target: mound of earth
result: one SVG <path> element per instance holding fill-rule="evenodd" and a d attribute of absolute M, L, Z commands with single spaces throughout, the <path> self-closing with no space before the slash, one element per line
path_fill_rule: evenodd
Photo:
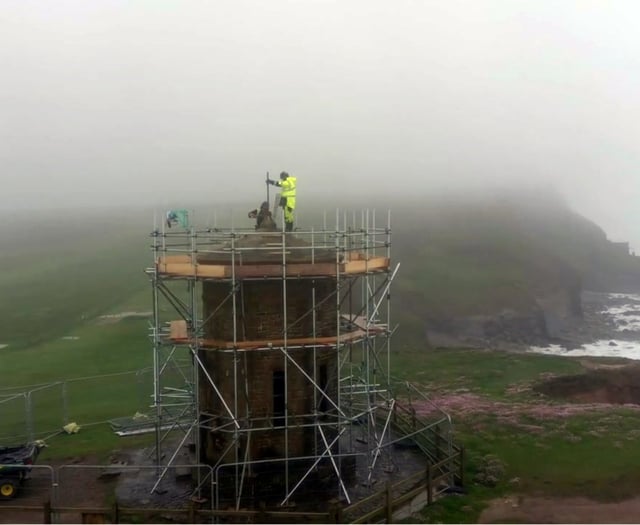
<path fill-rule="evenodd" d="M 636 404 L 640 404 L 640 365 L 634 364 L 615 368 L 602 368 L 590 370 L 583 374 L 555 377 L 534 385 L 533 390 L 550 397 L 580 403 Z"/>

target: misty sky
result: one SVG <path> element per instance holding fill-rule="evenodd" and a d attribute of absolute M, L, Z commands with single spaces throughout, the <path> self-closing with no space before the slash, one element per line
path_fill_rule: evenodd
<path fill-rule="evenodd" d="M 636 174 L 640 159 L 640 1 L 407 0 L 99 1 L 0 0 L 0 157 L 3 206 L 123 202 L 169 202 L 174 206 L 182 199 L 232 197 L 253 204 L 264 194 L 263 175 L 287 170 L 299 176 L 299 201 L 350 192 L 358 209 L 365 207 L 369 195 L 420 196 L 450 188 L 548 184 L 557 187 L 575 208 L 604 227 L 614 240 L 628 239 L 640 247 L 640 177 Z"/>

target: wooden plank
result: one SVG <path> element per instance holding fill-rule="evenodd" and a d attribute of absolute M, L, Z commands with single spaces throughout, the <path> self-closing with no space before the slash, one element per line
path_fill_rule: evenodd
<path fill-rule="evenodd" d="M 363 330 L 367 330 L 367 321 L 365 316 L 351 316 L 346 314 L 342 314 L 341 318 L 348 322 L 352 324 L 356 327 Z M 370 324 L 368 328 L 369 333 L 384 333 L 387 329 L 387 324 L 383 323 L 378 323 L 374 324 Z"/>
<path fill-rule="evenodd" d="M 378 518 L 384 515 L 385 507 L 381 506 L 366 514 L 356 519 L 352 523 L 356 524 L 363 523 L 372 523 L 374 519 Z"/>
<path fill-rule="evenodd" d="M 372 501 L 377 500 L 382 498 L 386 491 L 378 491 L 368 496 L 361 500 L 354 503 L 347 507 L 343 508 L 343 513 L 352 512 L 367 504 Z"/>
<path fill-rule="evenodd" d="M 385 257 L 376 257 L 369 260 L 361 260 L 351 261 L 344 264 L 344 272 L 348 274 L 357 274 L 386 269 L 389 267 L 389 259 Z"/>
<path fill-rule="evenodd" d="M 159 257 L 156 266 L 158 273 L 176 276 L 211 278 L 232 278 L 232 264 L 193 264 L 190 255 L 174 255 L 164 257 Z M 286 277 L 323 276 L 330 277 L 336 275 L 336 265 L 332 263 L 286 263 Z M 282 264 L 252 264 L 248 265 L 236 264 L 234 269 L 236 278 L 283 277 L 283 269 Z M 339 272 L 347 274 L 360 274 L 387 269 L 389 265 L 389 259 L 385 257 L 375 257 L 368 260 L 357 260 L 344 263 L 339 266 Z"/>
<path fill-rule="evenodd" d="M 394 506 L 398 506 L 411 499 L 412 499 L 419 494 L 427 490 L 426 484 L 421 484 L 423 485 L 418 486 L 404 494 L 403 494 L 394 500 Z M 422 477 L 425 475 L 421 473 Z"/>
<path fill-rule="evenodd" d="M 316 345 L 320 346 L 331 345 L 355 340 L 365 336 L 366 332 L 362 330 L 357 330 L 350 332 L 341 334 L 339 338 L 334 336 L 311 338 L 288 338 L 286 341 L 288 347 L 295 346 Z M 284 346 L 285 339 L 274 339 L 272 340 L 262 340 L 238 341 L 235 345 L 237 349 L 256 349 L 260 348 L 269 349 L 270 345 L 276 348 Z M 211 339 L 199 339 L 198 343 L 202 348 L 225 349 L 233 349 L 234 345 L 233 341 L 227 341 Z M 174 338 L 170 331 L 170 340 L 177 343 L 188 344 L 195 344 L 195 340 L 187 337 L 186 332 L 183 337 L 178 336 Z M 370 330 L 370 334 L 374 331 Z"/>
<path fill-rule="evenodd" d="M 313 517 L 320 518 L 318 517 L 326 518 L 327 514 L 325 513 L 303 513 L 299 512 L 290 514 L 285 511 L 281 512 L 274 512 L 266 510 L 250 510 L 246 509 L 236 510 L 220 510 L 198 509 L 197 514 L 204 516 L 233 517 L 254 517 L 258 516 L 271 517 L 284 517 L 297 518 L 306 515 Z"/>
<path fill-rule="evenodd" d="M 392 495 L 390 482 L 387 480 L 385 490 L 385 523 L 389 524 L 393 522 L 393 513 L 394 503 L 392 499 Z"/>
<path fill-rule="evenodd" d="M 327 523 L 328 513 L 324 512 L 282 511 L 271 511 L 249 510 L 245 509 L 239 510 L 223 510 L 195 509 L 195 514 L 203 516 L 238 517 L 253 517 L 262 515 L 267 517 L 301 519 L 321 520 L 321 522 Z M 146 515 L 157 513 L 161 513 L 177 515 L 187 514 L 190 508 L 148 508 L 122 507 L 118 506 L 118 510 L 119 514 L 124 515 L 139 514 Z M 112 511 L 113 507 L 98 507 L 52 506 L 51 511 L 57 513 L 86 513 L 105 514 Z M 42 511 L 45 506 L 27 506 L 19 505 L 7 506 L 3 505 L 0 510 L 33 511 Z"/>
<path fill-rule="evenodd" d="M 400 480 L 393 485 L 391 489 L 398 490 L 402 490 L 405 485 L 409 485 L 417 482 L 425 477 L 423 472 L 416 472 L 407 478 Z"/>
<path fill-rule="evenodd" d="M 228 267 L 223 266 L 219 265 L 197 265 L 194 272 L 195 276 L 199 277 L 220 278 L 224 277 L 228 277 Z"/>
<path fill-rule="evenodd" d="M 118 506 L 118 513 L 121 515 L 137 515 L 139 514 L 145 516 L 162 513 L 162 514 L 183 515 L 188 514 L 189 508 L 165 508 L 167 509 L 159 508 L 136 508 L 122 507 Z"/>
<path fill-rule="evenodd" d="M 157 267 L 157 271 L 162 274 L 185 277 L 197 277 L 220 278 L 226 277 L 226 271 L 227 267 L 216 265 L 194 265 L 190 263 L 158 263 Z"/>
<path fill-rule="evenodd" d="M 436 485 L 444 481 L 448 478 L 452 477 L 455 474 L 452 472 L 445 472 L 445 473 L 433 478 L 432 481 L 433 484 Z"/>
<path fill-rule="evenodd" d="M 457 453 L 455 453 L 450 456 L 432 465 L 432 469 L 437 469 L 442 467 L 446 465 L 453 460 L 454 460 L 460 455 Z"/>
<path fill-rule="evenodd" d="M 40 511 L 40 512 L 44 511 L 44 505 L 35 506 L 23 505 L 5 505 L 3 504 L 0 508 L 0 516 L 3 510 L 9 510 L 18 511 L 33 512 Z"/>
<path fill-rule="evenodd" d="M 174 340 L 179 339 L 186 339 L 188 334 L 187 333 L 187 324 L 185 320 L 179 320 L 175 321 L 170 321 L 170 339 Z"/>
<path fill-rule="evenodd" d="M 158 263 L 166 264 L 183 263 L 192 263 L 192 259 L 191 255 L 183 254 L 173 255 L 162 256 L 158 258 Z"/>
<path fill-rule="evenodd" d="M 341 317 L 346 320 L 353 324 L 355 326 L 361 329 L 366 329 L 367 325 L 367 321 L 366 317 L 361 315 L 359 316 L 354 315 L 352 316 L 344 314 Z"/>

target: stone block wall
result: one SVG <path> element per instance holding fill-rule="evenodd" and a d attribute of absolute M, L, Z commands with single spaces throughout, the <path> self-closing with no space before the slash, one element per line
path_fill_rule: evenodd
<path fill-rule="evenodd" d="M 236 414 L 244 435 L 249 428 L 262 429 L 251 432 L 249 456 L 251 460 L 284 458 L 286 448 L 289 457 L 315 455 L 316 441 L 313 428 L 301 426 L 313 422 L 315 409 L 324 412 L 320 417 L 326 419 L 336 412 L 330 402 L 323 401 L 320 394 L 316 393 L 316 405 L 314 410 L 314 386 L 298 367 L 286 359 L 281 349 L 275 348 L 264 350 L 237 350 L 234 373 L 234 353 L 228 350 L 200 349 L 200 358 L 226 403 Z M 277 340 L 283 338 L 284 317 L 282 281 L 243 281 L 236 297 L 236 340 Z M 315 288 L 316 318 L 316 333 L 318 337 L 335 336 L 336 329 L 335 281 L 330 279 L 287 280 L 287 310 L 288 338 L 309 338 L 313 336 L 312 293 Z M 202 419 L 214 417 L 210 426 L 219 430 L 202 429 L 203 457 L 210 463 L 235 461 L 235 451 L 233 447 L 222 457 L 233 437 L 232 419 L 204 373 L 200 372 L 199 403 Z M 211 281 L 203 284 L 205 338 L 223 341 L 233 341 L 233 304 L 229 296 L 230 283 Z M 337 397 L 337 350 L 323 347 L 315 350 L 315 381 L 322 386 L 334 401 Z M 305 348 L 288 348 L 289 355 L 309 377 L 314 378 L 314 349 L 310 346 Z M 283 429 L 285 404 L 288 418 L 288 432 Z M 239 457 L 244 458 L 247 444 L 243 439 Z M 286 368 L 286 399 L 284 399 L 284 373 Z M 328 440 L 334 432 L 327 431 Z"/>
<path fill-rule="evenodd" d="M 284 328 L 284 297 L 282 281 L 242 281 L 236 297 L 236 340 L 263 340 L 283 338 Z M 305 280 L 287 280 L 286 287 L 286 313 L 288 329 L 287 338 L 311 337 L 313 333 L 313 317 L 310 313 L 313 307 L 313 292 L 315 288 L 316 318 L 316 333 L 319 337 L 336 335 L 336 316 L 335 281 L 331 279 Z M 203 284 L 203 299 L 205 326 L 205 337 L 227 341 L 233 340 L 233 302 L 230 296 L 231 284 L 227 282 L 209 281 Z"/>
<path fill-rule="evenodd" d="M 227 405 L 233 413 L 237 405 L 237 418 L 243 431 L 250 428 L 263 430 L 251 432 L 250 459 L 268 459 L 285 456 L 285 439 L 288 439 L 288 457 L 313 455 L 315 451 L 314 428 L 300 426 L 314 421 L 314 386 L 296 366 L 289 361 L 278 348 L 269 350 L 238 352 L 237 368 L 234 374 L 234 353 L 211 350 L 200 350 L 200 357 Z M 203 436 L 207 462 L 217 462 L 233 437 L 232 420 L 206 376 L 201 371 L 199 399 L 201 413 L 215 417 L 213 425 L 225 430 L 206 431 Z M 334 402 L 337 398 L 337 355 L 335 350 L 316 349 L 316 383 L 322 387 Z M 310 378 L 314 377 L 313 348 L 289 350 L 291 356 Z M 278 392 L 274 374 L 283 373 L 286 367 L 286 397 L 283 402 L 288 414 L 288 433 L 283 428 L 285 423 L 284 412 L 276 413 L 278 403 L 275 398 L 284 391 Z M 336 413 L 333 405 L 316 392 L 316 407 L 322 419 Z M 232 462 L 236 455 L 231 449 L 223 462 Z"/>

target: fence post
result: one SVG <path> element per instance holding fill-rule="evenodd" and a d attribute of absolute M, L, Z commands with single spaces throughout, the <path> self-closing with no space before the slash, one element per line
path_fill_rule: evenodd
<path fill-rule="evenodd" d="M 46 524 L 50 524 L 52 523 L 51 516 L 51 500 L 46 500 L 43 506 L 43 523 Z"/>
<path fill-rule="evenodd" d="M 265 523 L 267 522 L 266 505 L 266 501 L 262 500 L 261 500 L 258 505 L 258 513 L 256 519 L 256 523 Z"/>
<path fill-rule="evenodd" d="M 34 441 L 34 425 L 31 394 L 31 390 L 25 394 L 25 405 L 26 419 L 25 417 L 27 435 L 29 441 Z"/>
<path fill-rule="evenodd" d="M 441 433 L 440 426 L 438 423 L 435 427 L 435 453 L 436 459 L 438 462 L 441 458 L 442 460 L 441 450 L 441 446 L 442 438 Z"/>
<path fill-rule="evenodd" d="M 62 385 L 62 401 L 63 419 L 64 425 L 69 423 L 69 412 L 68 405 L 69 407 L 68 398 L 68 389 L 67 382 L 63 380 Z"/>
<path fill-rule="evenodd" d="M 195 507 L 195 503 L 192 499 L 189 503 L 188 510 L 188 522 L 193 524 L 196 523 L 195 516 L 196 516 Z"/>
<path fill-rule="evenodd" d="M 113 522 L 114 524 L 118 524 L 120 523 L 119 518 L 120 520 L 118 503 L 119 502 L 115 501 L 113 507 Z"/>
<path fill-rule="evenodd" d="M 338 524 L 342 523 L 342 509 L 340 504 L 338 500 L 334 498 L 329 501 L 329 518 L 330 516 L 329 522 Z"/>
<path fill-rule="evenodd" d="M 459 455 L 460 469 L 459 473 L 460 485 L 462 488 L 464 485 L 464 455 L 465 457 L 464 450 L 464 446 L 460 446 Z"/>
<path fill-rule="evenodd" d="M 426 471 L 427 498 L 427 504 L 430 505 L 433 503 L 432 480 L 432 472 L 430 462 L 427 462 Z"/>
<path fill-rule="evenodd" d="M 393 523 L 393 502 L 392 498 L 391 485 L 387 479 L 385 486 L 385 509 L 386 523 Z"/>

